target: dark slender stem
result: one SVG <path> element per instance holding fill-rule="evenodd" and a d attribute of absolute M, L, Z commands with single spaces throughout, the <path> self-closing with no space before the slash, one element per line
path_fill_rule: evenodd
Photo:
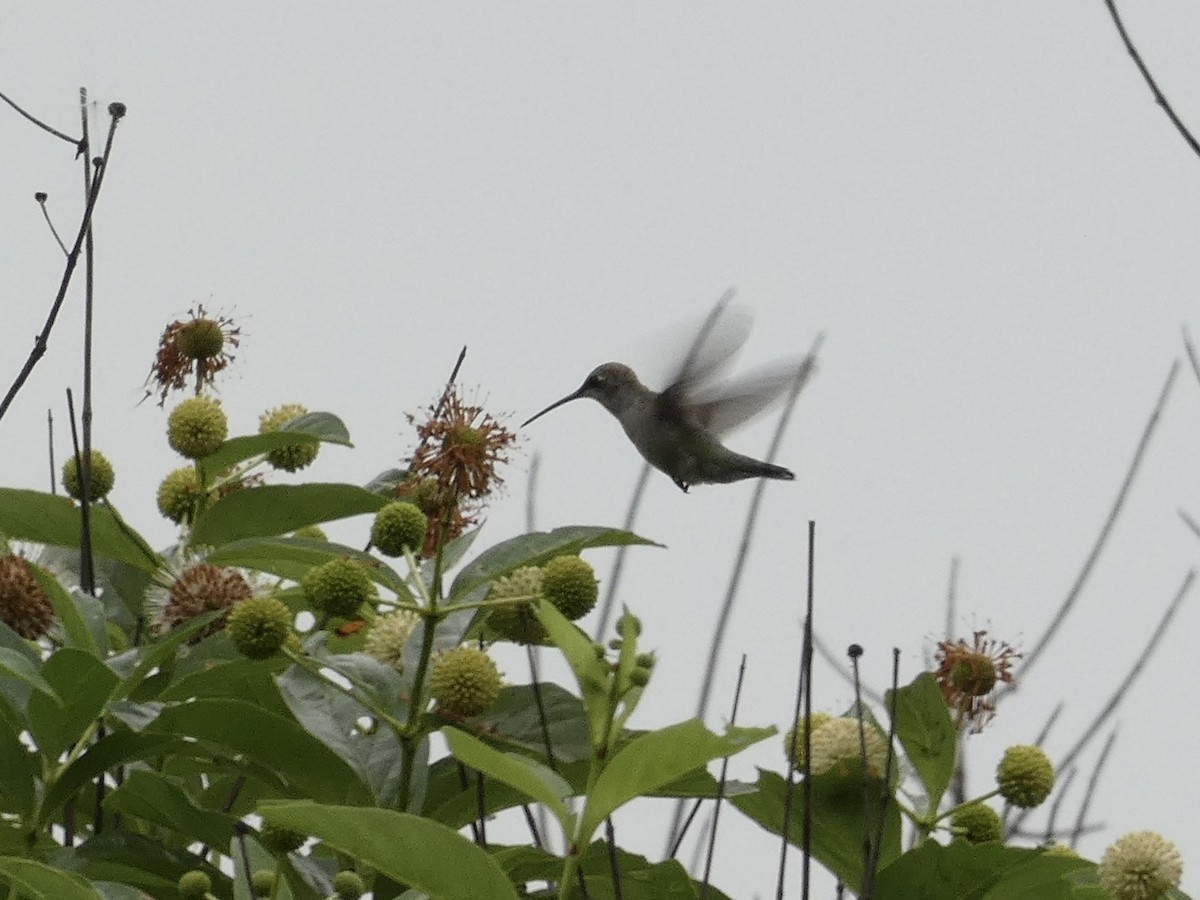
<path fill-rule="evenodd" d="M 38 194 L 36 198 L 45 220 L 53 236 L 65 256 L 69 252 L 56 229 L 48 213 L 46 205 L 46 197 L 42 194 Z"/>
<path fill-rule="evenodd" d="M 71 137 L 36 118 L 25 110 L 3 93 L 0 93 L 0 98 L 22 116 L 41 129 L 77 147 L 80 153 L 84 152 L 84 142 Z"/>
<path fill-rule="evenodd" d="M 1200 537 L 1200 526 L 1185 510 L 1179 510 L 1179 514 L 1189 529 L 1199 537 Z"/>
<path fill-rule="evenodd" d="M 1072 765 L 1081 752 L 1100 732 L 1101 727 L 1116 710 L 1146 666 L 1190 590 L 1196 577 L 1196 570 L 1189 570 L 1176 594 L 1164 612 L 1155 630 L 1123 680 L 1088 726 L 1082 730 L 1081 736 L 1058 763 L 1057 770 L 1064 771 Z M 1016 817 L 1011 827 L 1012 831 L 1018 829 L 1029 811 L 1023 810 Z"/>
<path fill-rule="evenodd" d="M 486 820 L 486 803 L 485 778 L 482 772 L 476 770 L 475 777 L 477 811 L 479 830 L 479 845 L 486 849 L 487 845 Z"/>
<path fill-rule="evenodd" d="M 888 804 L 892 794 L 892 786 L 891 782 L 894 757 L 895 735 L 899 686 L 900 649 L 893 647 L 892 687 L 889 699 L 889 727 L 883 786 L 878 817 L 872 850 L 864 875 L 863 896 L 870 897 L 873 891 L 874 880 L 878 871 L 886 822 Z"/>
<path fill-rule="evenodd" d="M 1050 623 L 1031 651 L 1027 653 L 1013 683 L 997 691 L 997 703 L 1014 690 L 1016 685 L 1026 678 L 1031 667 L 1037 662 L 1073 608 L 1090 576 L 1123 508 L 1160 418 L 1180 368 L 1179 360 L 1174 360 L 1166 380 L 1144 430 L 1114 502 L 1097 538 L 1079 574 Z"/>
<path fill-rule="evenodd" d="M 1097 785 L 1102 771 L 1105 767 L 1115 743 L 1118 731 L 1114 729 L 1107 738 L 1096 763 L 1090 775 L 1070 839 L 1071 846 L 1075 846 L 1082 836 L 1086 815 L 1094 797 Z"/>
<path fill-rule="evenodd" d="M 47 409 L 47 429 L 50 484 L 50 494 L 57 494 L 57 472 L 55 460 L 54 445 L 53 419 L 52 410 Z"/>
<path fill-rule="evenodd" d="M 470 788 L 470 780 L 467 767 L 461 761 L 455 760 L 456 769 L 459 781 L 460 788 L 464 793 Z M 469 826 L 472 832 L 472 839 L 477 845 L 481 843 L 481 838 L 478 820 L 473 820 Z"/>
<path fill-rule="evenodd" d="M 615 835 L 615 830 L 611 816 L 605 818 L 607 852 L 615 900 L 623 900 L 622 882 Z"/>
<path fill-rule="evenodd" d="M 850 669 L 845 665 L 841 659 L 818 634 L 813 634 L 814 650 L 825 662 L 837 672 L 848 685 L 853 686 L 854 682 L 853 675 Z M 884 702 L 884 697 L 866 685 L 862 685 L 861 689 L 865 697 L 873 704 L 881 706 Z"/>
<path fill-rule="evenodd" d="M 541 832 L 530 808 L 529 804 L 522 804 L 521 809 L 532 837 L 535 847 L 540 850 L 545 849 L 545 843 Z"/>
<path fill-rule="evenodd" d="M 685 836 L 696 816 L 703 802 L 703 798 L 697 798 L 694 803 L 691 810 L 683 821 L 682 825 L 678 830 L 674 842 L 670 847 L 667 854 L 667 858 L 674 858 L 678 853 Z"/>
<path fill-rule="evenodd" d="M 859 688 L 861 683 L 859 661 L 864 650 L 860 645 L 854 644 L 849 648 L 849 655 L 854 676 L 855 690 L 855 716 L 858 727 L 860 758 L 862 765 L 863 815 L 864 830 L 863 837 L 863 869 L 864 875 L 863 900 L 869 900 L 870 894 L 866 880 L 870 869 L 870 864 L 873 854 L 870 826 L 874 806 L 868 762 L 866 735 L 865 708 Z"/>
<path fill-rule="evenodd" d="M 700 900 L 707 900 L 709 889 L 712 864 L 715 852 L 716 837 L 719 823 L 719 815 L 726 790 L 729 756 L 722 758 L 721 768 L 706 853 L 706 857 L 701 889 Z M 743 688 L 747 659 L 743 653 L 739 667 L 729 723 L 731 727 L 736 724 L 741 692 Z"/>
<path fill-rule="evenodd" d="M 557 765 L 553 750 L 552 738 L 549 729 L 548 718 L 543 697 L 535 652 L 532 645 L 527 644 L 526 648 L 528 661 L 531 673 L 531 685 L 538 714 L 540 727 L 548 766 L 553 770 L 557 772 Z"/>
<path fill-rule="evenodd" d="M 958 555 L 952 557 L 947 587 L 945 628 L 944 626 L 944 639 L 948 641 L 953 640 L 957 617 L 957 596 L 960 562 Z"/>
<path fill-rule="evenodd" d="M 1200 382 L 1200 358 L 1198 358 L 1196 349 L 1192 343 L 1186 325 L 1183 329 L 1183 338 L 1186 354 L 1194 374 L 1199 384 Z"/>
<path fill-rule="evenodd" d="M 617 549 L 612 568 L 608 578 L 604 598 L 593 634 L 593 640 L 601 642 L 609 626 L 628 549 L 628 545 L 621 545 Z M 634 527 L 651 473 L 650 464 L 644 464 L 635 485 L 622 527 L 626 531 L 632 531 Z"/>
<path fill-rule="evenodd" d="M 83 390 L 81 419 L 82 431 L 82 460 L 79 471 L 81 484 L 80 497 L 81 526 L 80 569 L 80 587 L 85 593 L 94 596 L 96 591 L 91 522 L 92 403 L 92 364 L 94 293 L 94 223 L 89 219 L 85 234 L 84 249 L 84 281 L 85 285 L 84 314 Z M 87 89 L 80 88 L 80 113 L 83 137 L 82 146 L 91 147 L 87 119 Z M 92 162 L 85 155 L 83 169 L 84 197 L 90 196 L 92 187 Z M 98 177 L 100 168 L 106 163 L 102 160 L 96 163 Z"/>
<path fill-rule="evenodd" d="M 56 296 L 42 330 L 36 338 L 34 347 L 22 368 L 0 404 L 0 420 L 6 412 L 38 362 L 46 352 L 49 337 L 62 306 L 82 249 L 108 166 L 115 130 L 119 118 L 114 116 L 111 121 L 104 152 L 105 163 L 98 170 L 90 191 L 77 236 L 68 257 Z"/>
<path fill-rule="evenodd" d="M 1188 145 L 1196 155 L 1200 157 L 1200 144 L 1178 117 L 1166 98 L 1162 93 L 1131 40 L 1120 17 L 1114 0 L 1104 0 L 1125 47 L 1152 93 L 1156 101 Z"/>
<path fill-rule="evenodd" d="M 1076 768 L 1072 766 L 1061 779 L 1057 779 L 1054 788 L 1055 797 L 1049 809 L 1044 837 L 1044 842 L 1049 843 L 1054 839 L 1055 831 L 1055 824 L 1062 804 L 1078 772 Z"/>

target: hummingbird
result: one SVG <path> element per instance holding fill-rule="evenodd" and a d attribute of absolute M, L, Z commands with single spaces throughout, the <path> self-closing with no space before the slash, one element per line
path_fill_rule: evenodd
<path fill-rule="evenodd" d="M 815 349 L 807 357 L 726 383 L 707 384 L 745 339 L 745 334 L 736 339 L 731 350 L 704 353 L 709 335 L 729 296 L 716 306 L 692 347 L 685 363 L 666 389 L 658 393 L 643 384 L 631 368 L 618 362 L 607 362 L 594 369 L 576 391 L 556 401 L 521 424 L 522 428 L 549 412 L 576 399 L 593 398 L 617 419 L 645 462 L 665 473 L 685 494 L 692 484 L 726 483 L 753 478 L 795 480 L 791 470 L 735 452 L 722 444 L 719 436 L 769 406 L 790 386 L 799 391 L 815 369 Z"/>

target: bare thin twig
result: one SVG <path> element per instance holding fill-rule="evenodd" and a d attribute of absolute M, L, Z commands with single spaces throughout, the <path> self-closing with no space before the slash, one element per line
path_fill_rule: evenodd
<path fill-rule="evenodd" d="M 1188 571 L 1180 587 L 1163 614 L 1155 630 L 1121 683 L 1112 694 L 1090 724 L 1081 731 L 1081 736 L 1059 761 L 1056 769 L 1061 772 L 1072 766 L 1081 752 L 1100 732 L 1100 728 L 1116 710 L 1150 660 L 1191 588 L 1197 574 L 1195 569 Z M 1023 809 L 1014 820 L 1012 829 L 1018 829 L 1029 811 Z"/>
<path fill-rule="evenodd" d="M 43 214 L 45 220 L 52 234 L 65 256 L 69 252 L 56 229 L 49 215 L 46 205 L 47 194 L 39 193 L 34 196 Z"/>
<path fill-rule="evenodd" d="M 108 166 L 114 136 L 119 117 L 112 116 L 103 156 L 105 163 L 99 167 L 92 185 L 76 239 L 67 259 L 63 275 L 55 298 L 42 331 L 36 338 L 34 347 L 17 377 L 0 404 L 0 420 L 2 418 L 38 362 L 46 352 L 49 335 L 59 314 L 90 227 L 92 217 Z"/>
<path fill-rule="evenodd" d="M 849 668 L 845 666 L 839 657 L 819 635 L 814 633 L 813 639 L 815 652 L 829 665 L 834 668 L 847 684 L 853 686 L 854 682 L 853 675 Z M 882 705 L 885 697 L 865 684 L 861 688 L 863 695 L 875 705 Z"/>
<path fill-rule="evenodd" d="M 1093 768 L 1084 794 L 1070 839 L 1071 846 L 1076 846 L 1083 833 L 1086 815 L 1093 799 L 1100 776 L 1109 758 L 1117 736 L 1117 729 L 1114 729 L 1109 735 Z"/>
<path fill-rule="evenodd" d="M 1131 40 L 1120 17 L 1114 0 L 1104 0 L 1125 47 L 1152 93 L 1156 102 L 1162 109 L 1188 145 L 1196 155 L 1200 157 L 1200 144 L 1179 118 L 1159 88 Z"/>
<path fill-rule="evenodd" d="M 729 756 L 722 758 L 721 768 L 710 830 L 700 896 L 700 900 L 708 898 L 712 863 L 714 857 L 719 815 L 726 790 Z M 741 693 L 743 688 L 747 658 L 743 653 L 739 667 L 729 723 L 732 727 L 736 722 Z"/>
<path fill-rule="evenodd" d="M 41 129 L 75 146 L 79 152 L 83 152 L 83 141 L 71 137 L 36 118 L 4 94 L 0 92 L 0 98 L 22 116 Z"/>
<path fill-rule="evenodd" d="M 1112 507 L 1090 552 L 1080 572 L 1067 595 L 1044 632 L 1035 645 L 1027 654 L 1014 682 L 1001 688 L 997 693 L 997 703 L 1009 694 L 1026 678 L 1031 667 L 1041 656 L 1075 605 L 1113 529 L 1139 470 L 1152 436 L 1156 428 L 1180 368 L 1179 360 L 1174 360 L 1166 380 L 1141 437 Z"/>
<path fill-rule="evenodd" d="M 1182 330 L 1183 332 L 1183 340 L 1187 356 L 1198 382 L 1200 382 L 1200 359 L 1197 355 L 1197 351 L 1191 341 L 1189 333 L 1185 325 Z"/>

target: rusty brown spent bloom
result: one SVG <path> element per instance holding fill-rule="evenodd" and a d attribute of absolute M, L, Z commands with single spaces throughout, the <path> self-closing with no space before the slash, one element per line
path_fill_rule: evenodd
<path fill-rule="evenodd" d="M 963 639 L 939 642 L 935 654 L 938 667 L 934 674 L 948 706 L 954 714 L 956 727 L 961 729 L 969 724 L 972 733 L 979 733 L 995 715 L 994 690 L 997 684 L 1011 684 L 1013 680 L 1012 670 L 1013 662 L 1024 656 L 1006 642 L 987 637 L 987 630 L 977 630 L 970 645 Z"/>
<path fill-rule="evenodd" d="M 170 392 L 187 390 L 191 378 L 195 378 L 194 391 L 198 394 L 205 387 L 214 387 L 215 376 L 234 360 L 232 349 L 239 347 L 241 330 L 234 325 L 232 318 L 223 315 L 209 316 L 202 303 L 188 310 L 188 319 L 174 321 L 166 327 L 160 339 L 156 357 L 147 380 L 146 399 L 156 392 L 159 396 L 159 406 L 163 406 Z M 190 335 L 220 334 L 220 342 L 216 352 L 189 353 L 187 348 L 196 346 L 197 342 L 188 340 Z"/>
<path fill-rule="evenodd" d="M 439 405 L 429 407 L 426 420 L 418 425 L 415 417 L 410 416 L 410 421 L 416 424 L 419 443 L 411 458 L 409 469 L 410 477 L 431 477 L 463 498 L 477 502 L 489 494 L 504 481 L 497 473 L 497 466 L 508 461 L 507 450 L 516 441 L 516 435 L 480 406 L 464 403 L 456 386 L 450 386 Z"/>
<path fill-rule="evenodd" d="M 48 632 L 55 619 L 53 605 L 34 573 L 34 566 L 22 557 L 12 554 L 0 555 L 0 620 L 26 639 L 37 640 Z"/>

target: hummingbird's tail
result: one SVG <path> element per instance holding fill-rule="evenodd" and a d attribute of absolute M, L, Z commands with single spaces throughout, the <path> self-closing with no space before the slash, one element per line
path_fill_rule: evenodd
<path fill-rule="evenodd" d="M 790 481 L 795 480 L 795 476 L 793 472 L 787 468 L 772 464 L 763 462 L 756 462 L 760 468 L 756 475 L 762 477 L 773 479 Z"/>
<path fill-rule="evenodd" d="M 721 457 L 718 465 L 707 466 L 690 481 L 694 483 L 727 483 L 754 478 L 766 478 L 780 480 L 795 480 L 795 474 L 789 469 L 727 450 L 727 454 Z"/>

